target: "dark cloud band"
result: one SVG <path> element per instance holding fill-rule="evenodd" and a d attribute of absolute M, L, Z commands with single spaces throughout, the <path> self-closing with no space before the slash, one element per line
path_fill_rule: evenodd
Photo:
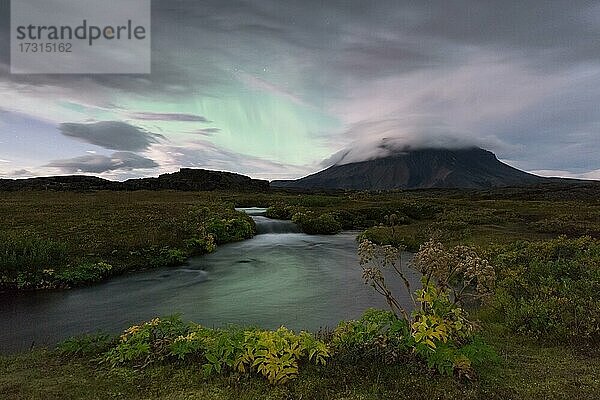
<path fill-rule="evenodd" d="M 109 149 L 115 150 L 132 151 L 141 151 L 146 149 L 152 144 L 157 143 L 163 136 L 148 132 L 142 129 L 126 123 L 114 121 L 105 121 L 101 122 L 87 124 L 75 123 L 64 123 L 60 124 L 59 128 L 63 135 L 95 145 Z"/>
<path fill-rule="evenodd" d="M 101 173 L 115 171 L 128 171 L 138 169 L 148 169 L 155 168 L 159 166 L 156 162 L 148 158 L 129 152 L 114 152 L 111 156 L 95 155 L 88 155 L 70 159 L 53 161 L 47 164 L 46 167 L 59 169 L 63 173 Z"/>
<path fill-rule="evenodd" d="M 191 122 L 198 122 L 207 123 L 211 122 L 206 118 L 202 116 L 191 114 L 169 113 L 162 113 L 140 112 L 128 114 L 131 118 L 140 120 L 163 121 Z"/>

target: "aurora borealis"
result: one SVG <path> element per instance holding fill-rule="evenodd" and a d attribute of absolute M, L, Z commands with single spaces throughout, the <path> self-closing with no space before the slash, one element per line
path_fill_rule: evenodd
<path fill-rule="evenodd" d="M 0 45 L 0 177 L 13 177 L 81 173 L 116 179 L 156 175 L 186 167 L 226 170 L 268 179 L 291 178 L 314 172 L 337 159 L 331 156 L 343 149 L 352 149 L 349 161 L 378 156 L 378 144 L 383 139 L 414 146 L 447 146 L 478 145 L 492 151 L 513 166 L 540 174 L 600 179 L 600 111 L 600 4 L 588 1 L 394 1 L 176 0 L 152 1 L 152 73 L 148 75 L 13 75 L 9 74 L 9 1 L 0 0 L 2 27 Z"/>

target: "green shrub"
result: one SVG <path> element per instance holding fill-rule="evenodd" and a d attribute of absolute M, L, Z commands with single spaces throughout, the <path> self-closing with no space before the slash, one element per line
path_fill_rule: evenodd
<path fill-rule="evenodd" d="M 359 320 L 341 321 L 332 333 L 332 344 L 336 358 L 348 362 L 355 362 L 362 360 L 382 361 L 386 363 L 392 363 L 397 361 L 411 350 L 410 343 L 410 327 L 405 320 L 397 318 L 393 312 L 373 309 L 368 309 Z"/>
<path fill-rule="evenodd" d="M 462 226 L 462 223 L 469 225 L 500 224 L 508 220 L 515 220 L 516 216 L 514 213 L 506 212 L 502 210 L 486 209 L 469 209 L 459 208 L 457 209 L 447 210 L 435 216 L 435 220 L 439 222 L 446 222 L 450 224 L 454 223 L 458 223 L 458 226 Z"/>
<path fill-rule="evenodd" d="M 167 249 L 165 259 L 166 257 L 166 265 L 169 266 L 175 266 L 183 264 L 186 260 L 187 259 L 187 255 L 184 250 L 178 249 Z"/>
<path fill-rule="evenodd" d="M 457 306 L 455 302 L 450 300 L 449 291 L 440 289 L 430 281 L 427 285 L 424 281 L 423 288 L 417 291 L 417 301 L 422 306 L 413 312 L 412 335 L 415 353 L 427 363 L 428 368 L 437 370 L 440 374 L 449 375 L 456 374 L 460 377 L 471 379 L 475 377 L 476 368 L 488 362 L 496 362 L 498 358 L 494 350 L 474 334 L 474 328 L 465 310 Z"/>
<path fill-rule="evenodd" d="M 255 224 L 251 217 L 244 212 L 236 211 L 231 203 L 224 203 L 221 207 L 217 208 L 201 207 L 194 207 L 189 213 L 187 224 L 189 228 L 186 242 L 190 250 L 196 254 L 202 254 L 214 251 L 213 245 L 243 240 L 253 237 L 256 233 L 256 229 Z"/>
<path fill-rule="evenodd" d="M 91 334 L 74 337 L 61 342 L 57 347 L 58 352 L 62 355 L 69 356 L 97 356 L 109 350 L 116 342 L 116 338 L 107 334 L 99 333 L 97 334 Z"/>
<path fill-rule="evenodd" d="M 0 244 L 0 285 L 22 289 L 49 289 L 61 287 L 81 286 L 100 281 L 111 273 L 112 266 L 102 261 L 97 262 L 87 261 L 67 265 L 68 259 L 67 246 L 62 243 L 36 237 L 26 236 L 24 237 L 5 237 Z"/>
<path fill-rule="evenodd" d="M 43 281 L 47 278 L 46 271 L 64 267 L 68 263 L 67 248 L 66 244 L 52 240 L 29 235 L 9 235 L 5 234 L 0 237 L 0 286 L 16 287 L 24 289 L 29 288 L 36 288 L 45 284 Z"/>
<path fill-rule="evenodd" d="M 344 210 L 337 210 L 331 213 L 334 218 L 340 223 L 342 229 L 347 230 L 355 229 L 357 226 L 361 226 L 362 222 L 360 219 L 357 219 L 356 215 L 351 212 Z"/>
<path fill-rule="evenodd" d="M 180 249 L 173 249 L 168 247 L 164 247 L 158 251 L 156 255 L 151 256 L 149 263 L 153 268 L 168 267 L 182 265 L 186 261 L 188 254 L 184 251 Z"/>
<path fill-rule="evenodd" d="M 306 208 L 296 205 L 291 205 L 283 203 L 276 203 L 267 208 L 266 215 L 268 218 L 286 220 L 291 220 L 293 215 L 298 212 L 304 212 Z"/>
<path fill-rule="evenodd" d="M 217 244 L 221 244 L 230 242 L 239 241 L 253 237 L 256 232 L 256 228 L 252 219 L 246 214 L 242 212 L 239 212 L 231 218 L 212 218 L 206 225 L 206 232 L 214 237 Z"/>
<path fill-rule="evenodd" d="M 188 334 L 177 337 L 171 344 L 171 354 L 181 360 L 190 359 L 194 359 L 198 362 L 202 363 L 202 369 L 205 375 L 225 372 L 225 370 L 233 370 L 236 362 L 243 349 L 245 331 L 239 328 L 233 327 L 226 329 L 211 329 L 192 324 Z"/>
<path fill-rule="evenodd" d="M 410 218 L 417 220 L 422 220 L 431 218 L 443 211 L 443 207 L 439 206 L 440 205 L 425 202 L 409 201 L 410 202 L 403 203 L 397 206 L 396 212 L 400 214 L 408 216 Z"/>
<path fill-rule="evenodd" d="M 265 377 L 271 384 L 284 384 L 298 375 L 300 362 L 311 362 L 318 365 L 325 365 L 326 359 L 331 355 L 327 345 L 310 334 L 305 332 L 297 334 L 283 327 L 273 331 L 254 329 L 229 328 L 225 329 L 210 329 L 194 324 L 184 324 L 178 316 L 165 319 L 156 318 L 151 321 L 131 327 L 125 331 L 116 345 L 105 353 L 104 360 L 114 366 L 125 363 L 132 363 L 136 365 L 143 366 L 155 361 L 170 359 L 186 360 L 201 363 L 204 374 L 221 373 L 228 371 L 236 371 L 242 373 L 256 372 Z"/>
<path fill-rule="evenodd" d="M 173 316 L 165 319 L 156 318 L 150 321 L 130 327 L 121 335 L 117 345 L 110 349 L 105 355 L 105 361 L 114 366 L 123 363 L 132 362 L 138 365 L 145 365 L 151 362 L 164 359 L 171 355 L 170 344 L 178 337 L 188 333 L 189 326 L 183 322 L 179 316 Z"/>
<path fill-rule="evenodd" d="M 468 333 L 459 340 L 442 339 L 433 328 L 429 333 L 435 342 L 435 347 L 430 346 L 419 340 L 423 338 L 415 334 L 414 327 L 410 327 L 405 321 L 389 311 L 371 309 L 366 311 L 359 320 L 341 321 L 332 334 L 332 347 L 334 351 L 334 358 L 342 363 L 373 362 L 381 362 L 389 364 L 410 360 L 414 355 L 426 365 L 428 369 L 433 370 L 445 375 L 456 375 L 469 379 L 474 379 L 475 368 L 479 368 L 487 363 L 498 362 L 498 357 L 491 347 L 462 327 L 460 329 L 452 328 L 455 332 Z"/>
<path fill-rule="evenodd" d="M 358 235 L 357 239 L 358 243 L 364 240 L 368 240 L 379 245 L 391 245 L 398 248 L 405 248 L 406 250 L 415 252 L 419 250 L 420 246 L 425 243 L 426 239 L 424 235 L 405 235 L 400 233 L 397 229 L 393 230 L 392 227 L 382 225 L 369 228 Z"/>
<path fill-rule="evenodd" d="M 461 302 L 467 295 L 477 298 L 488 297 L 496 277 L 493 268 L 471 248 L 464 246 L 457 246 L 451 249 L 446 249 L 443 244 L 432 241 L 427 242 L 414 257 L 413 265 L 422 273 L 421 288 L 417 290 L 413 294 L 405 266 L 401 261 L 400 254 L 403 249 L 388 245 L 380 246 L 364 239 L 359 246 L 359 256 L 364 282 L 384 297 L 391 310 L 392 315 L 410 329 L 410 334 L 403 334 L 399 344 L 396 337 L 395 349 L 411 348 L 416 355 L 427 362 L 428 368 L 437 370 L 441 373 L 449 375 L 456 373 L 467 378 L 473 378 L 474 372 L 472 359 L 459 351 L 465 346 L 472 343 L 474 338 L 474 330 L 466 312 L 461 306 Z M 414 304 L 414 309 L 411 314 L 387 286 L 384 270 L 394 271 L 394 277 L 400 280 Z"/>
<path fill-rule="evenodd" d="M 337 196 L 330 196 L 314 194 L 312 195 L 304 195 L 298 196 L 289 202 L 299 207 L 306 207 L 310 208 L 319 207 L 329 207 L 342 204 L 345 198 Z"/>
<path fill-rule="evenodd" d="M 459 347 L 452 343 L 442 343 L 434 350 L 427 348 L 417 350 L 417 354 L 423 358 L 428 368 L 438 371 L 441 374 L 451 376 L 454 374 L 461 378 L 465 378 L 472 381 L 475 377 L 475 371 L 485 365 L 498 363 L 500 359 L 492 347 L 488 345 L 479 337 L 472 337 L 469 342 Z"/>
<path fill-rule="evenodd" d="M 381 205 L 376 207 L 361 207 L 355 210 L 352 210 L 352 213 L 358 221 L 362 222 L 366 226 L 371 226 L 379 224 L 384 222 L 385 216 L 393 213 L 396 211 L 390 206 L 385 206 Z"/>
<path fill-rule="evenodd" d="M 298 335 L 282 326 L 275 331 L 256 330 L 245 332 L 242 352 L 234 364 L 239 372 L 246 372 L 254 369 L 268 380 L 272 384 L 284 384 L 298 375 L 300 361 L 305 360 L 319 365 L 325 365 L 330 354 L 326 344 L 316 339 L 310 333 L 302 332 Z"/>
<path fill-rule="evenodd" d="M 500 310 L 508 326 L 517 332 L 536 338 L 555 341 L 582 340 L 600 341 L 600 241 L 589 237 L 574 239 L 560 238 L 547 241 L 535 242 L 517 242 L 507 246 L 495 248 L 491 250 L 499 279 L 495 302 L 496 307 Z"/>
<path fill-rule="evenodd" d="M 80 286 L 98 282 L 110 275 L 112 269 L 111 265 L 101 261 L 99 262 L 84 262 L 73 267 L 63 269 L 63 270 L 52 274 L 55 281 L 61 284 L 69 286 Z"/>
<path fill-rule="evenodd" d="M 335 234 L 342 231 L 342 226 L 338 220 L 332 214 L 326 213 L 318 215 L 313 212 L 298 212 L 292 216 L 292 221 L 298 225 L 302 231 L 308 234 Z"/>
<path fill-rule="evenodd" d="M 211 253 L 216 250 L 216 246 L 214 237 L 212 234 L 208 234 L 202 231 L 200 234 L 186 241 L 186 245 L 191 255 L 199 255 L 209 253 Z"/>

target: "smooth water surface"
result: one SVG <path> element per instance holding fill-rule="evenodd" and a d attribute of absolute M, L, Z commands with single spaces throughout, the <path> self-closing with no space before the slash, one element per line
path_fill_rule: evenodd
<path fill-rule="evenodd" d="M 215 253 L 190 259 L 187 265 L 181 267 L 146 271 L 118 277 L 92 287 L 62 291 L 15 294 L 0 294 L 0 353 L 27 349 L 31 346 L 52 345 L 70 336 L 101 330 L 116 334 L 130 325 L 159 316 L 181 313 L 185 320 L 192 320 L 208 326 L 220 326 L 231 323 L 276 328 L 281 325 L 294 329 L 316 330 L 322 327 L 332 328 L 342 319 L 357 318 L 367 307 L 385 307 L 385 302 L 369 287 L 363 284 L 357 254 L 356 232 L 347 232 L 332 236 L 312 236 L 301 233 L 292 222 L 266 219 L 263 209 L 245 209 L 255 220 L 259 234 L 250 240 L 220 246 Z M 396 293 L 404 293 L 396 283 Z"/>

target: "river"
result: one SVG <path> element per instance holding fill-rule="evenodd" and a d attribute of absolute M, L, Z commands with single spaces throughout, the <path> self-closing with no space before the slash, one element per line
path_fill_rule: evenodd
<path fill-rule="evenodd" d="M 297 330 L 312 330 L 335 327 L 340 320 L 358 318 L 367 307 L 385 307 L 385 302 L 373 289 L 363 283 L 357 255 L 356 232 L 346 232 L 333 236 L 308 235 L 301 233 L 291 221 L 270 220 L 264 216 L 264 209 L 250 208 L 244 210 L 256 221 L 258 234 L 253 239 L 219 246 L 215 253 L 191 258 L 186 265 L 174 268 L 164 268 L 128 274 L 91 287 L 59 291 L 43 291 L 15 294 L 0 294 L 0 353 L 26 350 L 32 346 L 51 346 L 71 336 L 98 331 L 118 333 L 129 326 L 155 317 L 179 313 L 186 319 L 208 326 L 222 326 L 228 324 L 256 325 L 266 328 L 276 328 L 282 325 Z M 404 293 L 398 281 L 390 285 L 398 293 Z M 407 297 L 403 297 L 403 302 L 408 305 Z M 411 255 L 403 254 L 405 260 Z"/>

